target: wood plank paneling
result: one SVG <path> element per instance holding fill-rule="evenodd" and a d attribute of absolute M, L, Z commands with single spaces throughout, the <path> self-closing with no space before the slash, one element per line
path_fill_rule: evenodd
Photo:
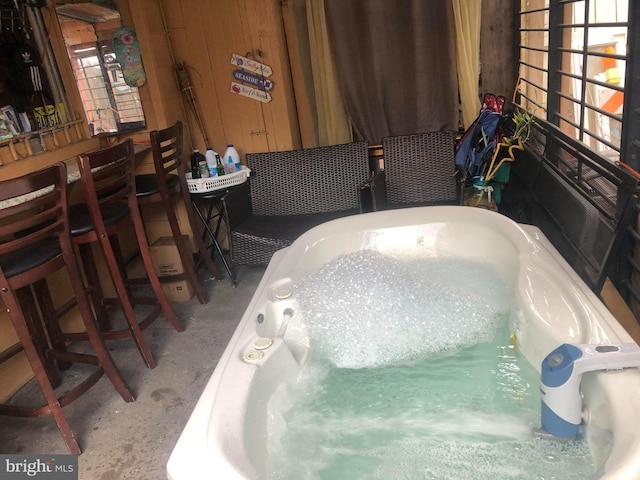
<path fill-rule="evenodd" d="M 166 23 L 175 61 L 187 65 L 193 84 L 193 90 L 202 112 L 207 136 L 212 147 L 222 154 L 228 143 L 233 143 L 243 157 L 248 152 L 283 150 L 300 147 L 300 137 L 283 26 L 279 0 L 215 0 L 204 2 L 197 0 L 183 0 L 175 1 L 163 0 Z M 271 102 L 267 104 L 231 93 L 232 72 L 237 68 L 229 62 L 233 53 L 248 55 L 255 60 L 269 65 L 273 70 L 274 89 Z M 204 149 L 206 145 L 196 126 L 193 115 L 187 110 L 186 115 L 190 125 L 195 148 Z"/>
<path fill-rule="evenodd" d="M 515 6 L 514 2 L 505 2 L 501 0 L 484 0 L 482 4 L 481 35 L 480 41 L 481 45 L 481 75 L 480 96 L 486 92 L 502 95 L 511 100 L 517 77 L 518 62 L 517 62 L 514 24 Z"/>

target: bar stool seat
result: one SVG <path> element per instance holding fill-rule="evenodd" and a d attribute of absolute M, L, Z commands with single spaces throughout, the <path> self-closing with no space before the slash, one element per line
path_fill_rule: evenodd
<path fill-rule="evenodd" d="M 87 204 L 75 204 L 70 206 L 69 205 L 70 226 L 72 236 L 77 236 L 89 233 L 95 230 L 95 225 L 92 218 Z M 129 207 L 123 203 L 105 205 L 101 210 L 103 219 L 105 226 L 111 225 L 126 218 L 130 215 Z"/>
<path fill-rule="evenodd" d="M 7 278 L 13 277 L 33 269 L 53 259 L 57 256 L 61 254 L 61 249 L 58 241 L 52 238 L 43 240 L 34 244 L 4 255 L 0 259 L 0 266 Z"/>
<path fill-rule="evenodd" d="M 59 241 L 54 238 L 48 238 L 0 256 L 0 267 L 7 279 L 14 278 L 20 275 L 34 270 L 43 265 L 56 259 L 62 252 Z M 41 351 L 45 351 L 49 349 L 47 336 L 41 326 L 37 311 L 34 308 L 33 294 L 30 288 L 25 286 L 16 290 L 16 295 L 30 330 L 36 348 Z M 45 357 L 43 363 L 47 377 L 54 388 L 60 385 L 61 379 L 51 359 Z M 58 368 L 67 370 L 71 365 L 67 362 L 58 361 Z M 47 293 L 48 289 L 46 282 L 42 282 Z M 16 237 L 23 236 L 25 232 L 20 232 Z M 63 343 L 61 350 L 67 350 Z M 44 315 L 49 315 L 49 311 L 45 311 Z M 40 285 L 38 281 L 33 282 Z M 49 310 L 53 310 L 52 306 Z"/>
<path fill-rule="evenodd" d="M 0 182 L 0 201 L 22 199 L 0 208 L 0 294 L 9 318 L 46 401 L 46 405 L 34 406 L 10 404 L 0 404 L 0 415 L 27 417 L 52 415 L 71 454 L 80 454 L 81 450 L 63 410 L 65 406 L 78 399 L 105 374 L 125 401 L 132 402 L 135 398 L 121 376 L 99 333 L 97 323 L 87 300 L 87 294 L 71 242 L 68 220 L 66 189 L 66 167 L 62 162 L 18 178 Z M 73 304 L 77 306 L 85 329 L 84 335 L 90 342 L 93 353 L 72 352 L 66 347 L 70 334 L 61 331 L 46 280 L 47 276 L 66 267 L 74 295 Z M 97 367 L 75 386 L 60 394 L 54 390 L 62 381 L 53 364 L 53 359 L 61 366 L 77 362 Z M 37 309 L 34 303 L 34 295 L 37 300 Z"/>
<path fill-rule="evenodd" d="M 69 213 L 73 243 L 77 245 L 91 290 L 91 295 L 103 338 L 110 340 L 129 338 L 133 339 L 147 367 L 154 368 L 156 363 L 143 331 L 163 313 L 176 331 L 183 331 L 184 327 L 175 314 L 162 288 L 152 260 L 148 242 L 138 207 L 134 182 L 135 164 L 132 139 L 96 152 L 79 155 L 78 160 L 84 194 L 85 203 L 72 206 Z M 133 228 L 148 280 L 153 289 L 154 296 L 133 295 L 132 283 L 127 275 L 125 264 L 117 233 Z M 95 242 L 100 245 L 116 294 L 116 298 L 106 298 L 102 290 L 91 247 Z M 122 329 L 112 329 L 105 306 L 109 304 L 120 305 L 128 326 Z M 152 306 L 152 310 L 140 319 L 133 308 L 138 305 Z"/>
<path fill-rule="evenodd" d="M 139 205 L 158 204 L 162 206 L 168 220 L 172 235 L 185 273 L 161 277 L 161 281 L 175 281 L 186 280 L 191 286 L 201 304 L 206 304 L 208 300 L 199 281 L 193 256 L 190 246 L 184 241 L 176 210 L 176 201 L 181 198 L 185 207 L 189 224 L 193 235 L 193 239 L 201 258 L 212 276 L 218 280 L 223 278 L 220 272 L 214 263 L 200 235 L 185 176 L 182 147 L 183 139 L 183 123 L 179 121 L 172 126 L 162 130 L 155 130 L 149 133 L 153 156 L 155 173 L 151 174 L 136 174 L 136 194 Z"/>
<path fill-rule="evenodd" d="M 135 178 L 136 186 L 136 193 L 139 200 L 155 195 L 160 193 L 160 188 L 156 174 L 137 174 Z M 167 186 L 169 191 L 175 191 L 180 188 L 180 180 L 178 176 L 173 174 L 168 174 L 166 177 Z"/>

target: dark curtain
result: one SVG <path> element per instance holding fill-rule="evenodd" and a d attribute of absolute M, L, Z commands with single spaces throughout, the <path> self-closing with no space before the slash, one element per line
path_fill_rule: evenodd
<path fill-rule="evenodd" d="M 434 131 L 458 129 L 459 111 L 455 48 L 455 27 L 451 0 L 325 0 L 326 18 L 330 41 L 338 73 L 340 88 L 356 134 L 371 144 L 380 144 L 383 137 Z"/>

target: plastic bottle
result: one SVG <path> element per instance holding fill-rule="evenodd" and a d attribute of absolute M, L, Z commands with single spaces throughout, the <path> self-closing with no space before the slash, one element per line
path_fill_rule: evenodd
<path fill-rule="evenodd" d="M 225 169 L 227 173 L 232 173 L 241 170 L 240 158 L 239 154 L 232 144 L 229 144 L 225 152 L 224 157 Z"/>
<path fill-rule="evenodd" d="M 201 178 L 209 178 L 209 173 L 208 168 L 205 160 L 204 159 L 199 162 L 199 167 Z"/>
<path fill-rule="evenodd" d="M 225 171 L 224 166 L 222 163 L 221 158 L 219 154 L 217 154 L 215 155 L 216 159 L 216 165 L 218 176 L 221 176 L 225 174 Z"/>
<path fill-rule="evenodd" d="M 203 157 L 199 150 L 195 149 L 192 154 L 190 158 L 191 170 L 192 179 L 197 179 L 201 178 L 199 166 L 200 162 L 203 159 L 200 157 Z"/>
<path fill-rule="evenodd" d="M 214 177 L 218 176 L 218 172 L 216 162 L 216 156 L 218 155 L 211 147 L 207 147 L 206 153 L 205 154 L 207 166 L 209 173 L 209 177 Z"/>

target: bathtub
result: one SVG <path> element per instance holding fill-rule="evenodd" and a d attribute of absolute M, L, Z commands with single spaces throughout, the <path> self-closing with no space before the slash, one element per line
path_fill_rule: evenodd
<path fill-rule="evenodd" d="M 344 253 L 373 248 L 382 252 L 400 249 L 411 249 L 431 255 L 487 260 L 512 280 L 514 296 L 509 323 L 519 350 L 538 372 L 544 356 L 563 343 L 616 344 L 634 342 L 607 309 L 556 251 L 539 229 L 515 223 L 500 214 L 470 207 L 444 206 L 386 211 L 348 217 L 323 224 L 307 232 L 289 247 L 274 255 L 250 303 L 197 404 L 168 461 L 168 478 L 172 480 L 215 479 L 267 479 L 266 417 L 268 400 L 279 384 L 294 381 L 309 353 L 303 346 L 286 344 L 281 334 L 295 295 L 292 290 L 296 280 Z M 587 373 L 582 380 L 583 403 L 587 436 L 596 431 L 610 432 L 603 441 L 596 435 L 589 443 L 598 471 L 593 478 L 628 480 L 640 478 L 640 434 L 636 433 L 640 420 L 640 373 L 636 367 L 619 371 Z"/>

